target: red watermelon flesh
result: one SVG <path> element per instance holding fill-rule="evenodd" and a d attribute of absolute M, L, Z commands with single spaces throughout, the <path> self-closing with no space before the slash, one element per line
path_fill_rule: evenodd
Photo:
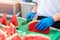
<path fill-rule="evenodd" d="M 14 14 L 11 18 L 9 23 L 11 23 L 15 25 L 17 28 L 18 24 L 18 23 L 16 15 Z"/>
<path fill-rule="evenodd" d="M 1 19 L 0 17 L 0 21 L 1 23 Z"/>
<path fill-rule="evenodd" d="M 16 29 L 11 25 L 6 28 L 3 28 L 3 29 L 8 35 L 9 36 L 14 35 L 12 34 L 16 33 Z"/>
<path fill-rule="evenodd" d="M 7 25 L 7 20 L 6 13 L 2 16 L 1 21 L 1 23 L 5 25 Z"/>
<path fill-rule="evenodd" d="M 10 39 L 12 40 L 21 40 L 20 36 L 16 35 L 12 38 Z"/>
<path fill-rule="evenodd" d="M 40 32 L 46 34 L 48 34 L 50 30 L 50 28 L 47 28 L 45 31 L 39 30 L 36 29 L 36 24 L 39 22 L 33 22 L 28 25 L 28 30 L 34 32 Z"/>
<path fill-rule="evenodd" d="M 23 40 L 50 40 L 50 38 L 42 36 L 25 36 L 24 35 Z"/>
<path fill-rule="evenodd" d="M 4 34 L 0 33 L 0 40 L 6 40 L 6 38 Z"/>

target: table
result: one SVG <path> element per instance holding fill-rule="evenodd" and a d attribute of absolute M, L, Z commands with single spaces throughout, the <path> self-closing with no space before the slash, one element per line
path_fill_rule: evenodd
<path fill-rule="evenodd" d="M 35 34 L 39 34 L 42 35 L 47 36 L 52 40 L 58 40 L 60 36 L 60 32 L 57 30 L 51 28 L 50 31 L 50 33 L 49 34 L 45 34 L 33 32 L 29 32 L 28 29 L 28 24 L 22 26 L 21 23 L 25 21 L 25 19 L 23 18 L 18 18 L 18 20 L 19 28 L 16 29 L 19 34 L 20 32 L 20 36 L 23 36 L 24 33 L 29 34 L 33 34 L 31 35 Z"/>

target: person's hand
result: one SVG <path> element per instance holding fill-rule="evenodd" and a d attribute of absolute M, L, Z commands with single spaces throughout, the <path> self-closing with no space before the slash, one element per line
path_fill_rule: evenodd
<path fill-rule="evenodd" d="M 32 20 L 35 14 L 34 12 L 31 12 L 27 14 L 26 17 L 27 21 L 28 19 L 31 20 Z"/>
<path fill-rule="evenodd" d="M 54 21 L 52 17 L 49 17 L 45 18 L 39 21 L 36 26 L 37 30 L 43 30 L 43 31 L 47 29 L 49 27 L 54 23 Z"/>

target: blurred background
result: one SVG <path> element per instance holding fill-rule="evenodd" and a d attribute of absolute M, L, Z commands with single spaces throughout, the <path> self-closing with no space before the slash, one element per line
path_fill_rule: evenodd
<path fill-rule="evenodd" d="M 15 14 L 18 16 L 16 17 L 21 17 L 25 18 L 26 14 L 31 11 L 33 6 L 34 6 L 34 4 L 33 0 L 0 0 L 0 18 L 5 12 L 7 14 L 7 18 L 11 18 L 12 15 Z M 36 19 L 37 15 L 36 16 L 34 19 Z"/>

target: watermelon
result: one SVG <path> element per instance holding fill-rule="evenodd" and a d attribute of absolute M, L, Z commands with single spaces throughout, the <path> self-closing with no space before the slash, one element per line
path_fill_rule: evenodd
<path fill-rule="evenodd" d="M 46 34 L 48 34 L 50 30 L 50 28 L 47 28 L 45 31 L 39 30 L 36 29 L 36 25 L 38 22 L 39 21 L 35 21 L 30 23 L 29 22 L 28 29 L 28 30 L 34 32 L 38 32 Z"/>
<path fill-rule="evenodd" d="M 3 31 L 0 29 L 0 40 L 6 40 L 7 34 Z"/>
<path fill-rule="evenodd" d="M 0 19 L 0 24 L 1 22 L 1 17 Z"/>
<path fill-rule="evenodd" d="M 2 16 L 1 21 L 1 23 L 5 25 L 7 25 L 7 20 L 6 13 Z"/>
<path fill-rule="evenodd" d="M 5 35 L 0 33 L 0 40 L 6 40 L 6 39 Z"/>
<path fill-rule="evenodd" d="M 16 33 L 15 34 L 7 38 L 6 40 L 21 40 L 20 36 Z"/>
<path fill-rule="evenodd" d="M 18 25 L 18 21 L 16 15 L 14 14 L 11 18 L 9 23 L 11 23 L 16 26 L 15 27 L 19 26 Z"/>
<path fill-rule="evenodd" d="M 27 35 L 29 36 L 25 35 L 22 39 L 23 40 L 50 40 L 50 38 L 45 36 L 37 35 Z"/>
<path fill-rule="evenodd" d="M 15 32 L 16 34 L 16 29 L 13 27 L 15 26 L 10 23 L 10 26 L 7 26 L 2 28 L 4 32 L 5 31 L 6 32 L 8 36 L 10 36 L 14 34 Z"/>

